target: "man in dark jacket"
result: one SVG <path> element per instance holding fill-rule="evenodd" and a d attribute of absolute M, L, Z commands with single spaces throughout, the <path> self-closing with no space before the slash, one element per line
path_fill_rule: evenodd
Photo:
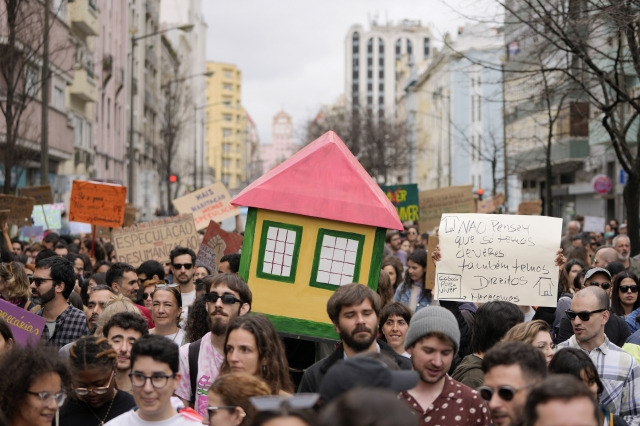
<path fill-rule="evenodd" d="M 376 339 L 381 302 L 379 296 L 372 290 L 363 284 L 353 283 L 338 288 L 327 302 L 327 312 L 341 339 L 341 344 L 327 357 L 315 363 L 304 372 L 298 392 L 318 392 L 322 379 L 331 366 L 339 360 L 346 359 L 361 353 L 372 352 L 382 352 L 392 357 L 400 368 L 410 370 L 412 365 L 410 360 L 398 354 L 384 342 Z"/>

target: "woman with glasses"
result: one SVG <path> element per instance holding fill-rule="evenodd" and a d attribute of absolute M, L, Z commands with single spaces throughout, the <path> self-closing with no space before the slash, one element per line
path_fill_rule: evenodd
<path fill-rule="evenodd" d="M 156 327 L 148 331 L 152 334 L 158 334 L 166 337 L 181 347 L 185 342 L 185 331 L 178 326 L 182 311 L 182 300 L 181 295 L 177 288 L 165 284 L 163 285 L 158 285 L 152 295 L 152 305 L 150 309 Z"/>
<path fill-rule="evenodd" d="M 156 288 L 156 286 L 166 284 L 165 280 L 155 280 L 147 280 L 142 282 L 142 298 L 141 302 L 150 312 L 153 304 L 153 294 Z"/>
<path fill-rule="evenodd" d="M 293 392 L 293 384 L 289 375 L 289 368 L 283 345 L 274 327 L 268 318 L 263 315 L 255 315 L 239 316 L 232 320 L 228 327 L 224 347 L 225 359 L 221 368 L 221 373 L 236 372 L 243 372 L 251 374 L 264 380 L 271 387 L 272 394 L 289 395 Z"/>
<path fill-rule="evenodd" d="M 506 334 L 503 341 L 506 342 L 520 341 L 531 345 L 538 349 L 543 353 L 548 366 L 555 353 L 555 345 L 551 339 L 550 328 L 549 324 L 542 320 L 534 320 L 532 321 L 518 324 L 511 328 Z"/>
<path fill-rule="evenodd" d="M 12 262 L 0 264 L 0 297 L 6 301 L 26 310 L 30 310 L 34 305 L 29 299 L 31 295 L 30 282 L 23 265 L 13 260 Z"/>
<path fill-rule="evenodd" d="M 60 412 L 60 425 L 88 425 L 100 426 L 134 407 L 135 403 L 131 395 L 115 388 L 115 374 L 117 355 L 106 338 L 102 337 L 86 336 L 77 340 L 69 352 L 69 361 L 73 383 L 73 390 L 68 401 Z"/>
<path fill-rule="evenodd" d="M 56 417 L 58 410 L 65 403 L 71 384 L 71 377 L 65 362 L 54 347 L 39 345 L 34 347 L 21 348 L 17 346 L 0 358 L 0 409 L 6 416 L 10 425 L 15 426 L 49 426 L 57 424 Z"/>
<path fill-rule="evenodd" d="M 630 314 L 635 310 L 640 307 L 640 301 L 638 297 L 638 277 L 632 272 L 626 270 L 617 274 L 613 284 L 611 296 L 611 310 L 617 315 L 624 317 Z"/>
<path fill-rule="evenodd" d="M 250 425 L 253 423 L 253 419 L 256 413 L 250 401 L 250 397 L 261 396 L 266 396 L 271 394 L 271 390 L 267 384 L 259 378 L 250 374 L 240 372 L 226 374 L 219 376 L 213 383 L 208 391 L 208 403 L 207 412 L 208 416 L 204 419 L 203 423 L 213 426 L 227 426 Z"/>

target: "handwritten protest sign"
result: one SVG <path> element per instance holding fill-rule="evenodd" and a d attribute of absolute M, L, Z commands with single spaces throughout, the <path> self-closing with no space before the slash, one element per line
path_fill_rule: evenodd
<path fill-rule="evenodd" d="M 180 215 L 161 219 L 139 223 L 132 226 L 113 230 L 111 236 L 116 251 L 117 261 L 125 262 L 137 267 L 146 260 L 157 260 L 161 262 L 169 262 L 169 252 L 177 245 L 187 247 L 195 251 L 199 249 L 199 244 L 196 229 L 192 215 Z"/>
<path fill-rule="evenodd" d="M 527 201 L 519 203 L 517 214 L 520 215 L 540 215 L 542 212 L 542 200 L 535 200 L 533 201 Z"/>
<path fill-rule="evenodd" d="M 33 198 L 29 197 L 18 197 L 4 194 L 0 194 L 0 206 L 4 209 L 10 210 L 7 221 L 10 226 L 14 224 L 20 227 L 25 226 L 29 226 L 32 224 L 31 220 L 31 216 L 35 202 Z"/>
<path fill-rule="evenodd" d="M 0 317 L 6 321 L 11 328 L 16 343 L 21 346 L 25 346 L 28 344 L 37 344 L 41 337 L 46 321 L 44 318 L 12 304 L 4 300 L 0 299 Z"/>
<path fill-rule="evenodd" d="M 70 202 L 69 220 L 74 221 L 87 223 L 99 226 L 114 227 L 118 227 L 122 225 L 124 221 L 126 190 L 124 186 L 77 180 L 73 181 Z"/>
<path fill-rule="evenodd" d="M 399 217 L 401 221 L 409 221 L 413 222 L 419 219 L 419 213 L 418 188 L 417 184 L 407 184 L 403 185 L 380 186 L 385 194 L 396 208 Z"/>
<path fill-rule="evenodd" d="M 472 185 L 460 186 L 423 191 L 419 192 L 420 216 L 420 220 L 419 225 L 421 232 L 429 232 L 434 228 L 439 225 L 442 213 L 474 213 L 476 210 L 475 202 L 472 191 Z"/>
<path fill-rule="evenodd" d="M 229 217 L 235 216 L 239 214 L 239 209 L 230 204 L 231 197 L 225 186 L 222 183 L 218 182 L 209 186 L 181 197 L 173 201 L 175 208 L 182 214 L 191 214 L 193 215 L 197 230 L 206 229 L 212 219 L 219 222 Z"/>
<path fill-rule="evenodd" d="M 490 215 L 483 214 L 444 214 L 440 224 L 439 233 L 442 261 L 438 262 L 436 270 L 436 297 L 440 299 L 477 302 L 500 300 L 526 305 L 555 307 L 557 302 L 558 267 L 554 265 L 555 254 L 560 245 L 562 219 L 540 216 Z"/>
<path fill-rule="evenodd" d="M 32 219 L 35 226 L 42 226 L 46 230 L 52 229 L 57 230 L 62 228 L 61 215 L 65 208 L 64 203 L 58 203 L 54 204 L 35 205 L 32 214 Z"/>
<path fill-rule="evenodd" d="M 605 223 L 606 221 L 604 217 L 585 216 L 584 219 L 583 232 L 598 232 L 603 233 L 605 228 Z"/>
<path fill-rule="evenodd" d="M 42 185 L 44 186 L 26 187 L 20 189 L 20 195 L 26 197 L 30 197 L 34 198 L 36 205 L 52 204 L 54 203 L 52 194 L 51 185 Z"/>

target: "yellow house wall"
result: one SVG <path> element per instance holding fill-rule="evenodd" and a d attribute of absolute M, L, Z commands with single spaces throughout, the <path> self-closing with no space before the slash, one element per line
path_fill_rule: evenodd
<path fill-rule="evenodd" d="M 263 210 L 258 210 L 256 222 L 256 229 L 253 247 L 251 254 L 251 263 L 248 282 L 253 295 L 252 311 L 267 314 L 331 324 L 326 311 L 326 304 L 333 291 L 309 286 L 310 282 L 318 232 L 320 228 L 328 229 L 337 231 L 357 233 L 365 236 L 362 253 L 358 282 L 365 284 L 368 282 L 374 243 L 376 228 L 368 226 L 352 224 L 271 211 Z M 262 235 L 262 225 L 265 220 L 296 225 L 303 227 L 295 283 L 287 283 L 260 278 L 256 276 L 258 266 L 260 243 Z"/>

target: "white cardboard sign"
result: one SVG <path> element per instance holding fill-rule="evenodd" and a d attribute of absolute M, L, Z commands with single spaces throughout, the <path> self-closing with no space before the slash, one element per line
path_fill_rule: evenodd
<path fill-rule="evenodd" d="M 521 305 L 556 307 L 559 270 L 554 264 L 557 250 L 560 246 L 562 219 L 540 216 L 475 214 L 442 214 L 439 231 L 442 260 L 437 263 L 435 298 L 445 300 L 468 301 L 478 303 L 501 300 Z"/>

